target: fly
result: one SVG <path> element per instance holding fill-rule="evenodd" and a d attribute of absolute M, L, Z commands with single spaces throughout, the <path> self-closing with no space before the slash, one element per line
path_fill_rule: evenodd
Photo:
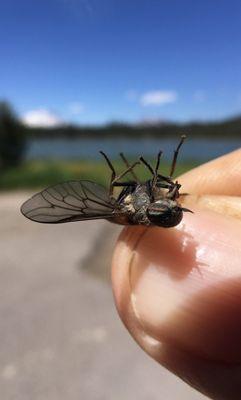
<path fill-rule="evenodd" d="M 75 180 L 62 183 L 49 187 L 38 193 L 24 203 L 21 208 L 22 214 L 29 219 L 36 222 L 53 224 L 88 220 L 105 219 L 111 222 L 123 225 L 133 225 L 158 226 L 166 228 L 173 227 L 179 224 L 183 217 L 183 212 L 193 212 L 181 206 L 179 199 L 185 194 L 180 194 L 179 190 L 181 186 L 178 182 L 173 180 L 173 176 L 179 151 L 185 139 L 183 135 L 174 153 L 169 176 L 159 174 L 159 168 L 162 151 L 158 152 L 155 169 L 142 157 L 137 161 L 130 165 L 124 155 L 120 154 L 126 168 L 120 175 L 117 175 L 114 167 L 108 157 L 104 152 L 100 152 L 105 159 L 111 171 L 111 176 L 109 189 L 91 181 L 83 180 L 79 181 Z M 145 182 L 140 182 L 133 169 L 141 163 L 151 172 L 151 178 Z M 129 172 L 132 176 L 133 180 L 129 181 L 121 181 Z M 116 198 L 114 195 L 114 189 L 119 186 L 122 190 Z"/>

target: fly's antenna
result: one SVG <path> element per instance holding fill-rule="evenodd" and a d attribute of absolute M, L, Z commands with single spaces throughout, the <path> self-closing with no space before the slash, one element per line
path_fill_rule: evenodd
<path fill-rule="evenodd" d="M 130 165 L 128 161 L 124 155 L 123 153 L 118 154 L 120 155 L 120 156 L 127 168 L 130 168 Z M 138 178 L 133 169 L 131 169 L 130 172 L 136 182 L 137 181 L 139 184 L 140 182 Z"/>
<path fill-rule="evenodd" d="M 180 148 L 181 147 L 183 143 L 186 138 L 186 135 L 183 135 L 182 134 L 181 139 L 175 151 L 174 150 L 174 154 L 172 163 L 170 173 L 170 177 L 172 177 L 174 173 L 176 165 L 176 163 L 177 159 Z"/>
<path fill-rule="evenodd" d="M 187 208 L 183 207 L 181 209 L 182 211 L 186 212 L 195 213 L 193 211 Z"/>

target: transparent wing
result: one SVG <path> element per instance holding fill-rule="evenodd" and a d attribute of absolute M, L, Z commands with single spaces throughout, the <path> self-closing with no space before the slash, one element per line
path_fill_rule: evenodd
<path fill-rule="evenodd" d="M 31 220 L 42 223 L 60 223 L 85 220 L 106 218 L 110 218 L 114 215 L 116 208 L 116 201 L 110 198 L 106 189 L 100 185 L 90 181 L 69 181 L 48 188 L 39 193 L 36 194 L 22 205 L 21 210 L 22 214 Z"/>

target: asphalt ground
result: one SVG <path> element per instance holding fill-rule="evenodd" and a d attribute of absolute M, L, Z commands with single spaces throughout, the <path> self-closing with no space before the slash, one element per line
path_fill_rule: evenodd
<path fill-rule="evenodd" d="M 26 193 L 9 192 L 0 194 L 0 393 L 0 400 L 189 400 L 200 400 L 206 398 L 167 371 L 142 352 L 127 332 L 120 321 L 115 309 L 109 279 L 111 255 L 120 227 L 101 221 L 96 221 L 58 225 L 44 225 L 33 223 L 25 219 L 19 212 L 19 206 L 30 195 Z"/>

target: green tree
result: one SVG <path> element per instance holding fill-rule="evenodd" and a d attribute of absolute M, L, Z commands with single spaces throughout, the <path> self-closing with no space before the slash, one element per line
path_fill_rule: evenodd
<path fill-rule="evenodd" d="M 22 162 L 26 148 L 25 131 L 23 124 L 19 121 L 15 113 L 12 108 L 8 103 L 4 101 L 0 101 L 0 168 L 5 169 L 10 167 L 19 165 Z"/>

